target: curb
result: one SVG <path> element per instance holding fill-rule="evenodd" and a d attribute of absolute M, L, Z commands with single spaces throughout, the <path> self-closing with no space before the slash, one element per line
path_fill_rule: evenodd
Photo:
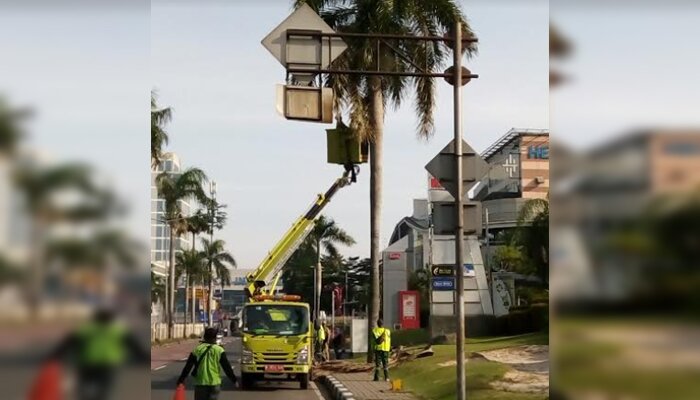
<path fill-rule="evenodd" d="M 354 395 L 339 381 L 331 375 L 325 375 L 320 377 L 321 383 L 325 385 L 332 395 L 334 400 L 355 400 Z"/>

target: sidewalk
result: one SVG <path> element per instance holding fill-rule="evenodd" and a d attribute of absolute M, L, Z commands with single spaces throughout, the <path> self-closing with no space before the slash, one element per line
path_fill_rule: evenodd
<path fill-rule="evenodd" d="M 406 392 L 394 392 L 390 390 L 391 384 L 385 381 L 373 382 L 371 373 L 333 373 L 332 376 L 342 383 L 354 396 L 355 400 L 416 400 L 417 398 L 411 394 Z"/>

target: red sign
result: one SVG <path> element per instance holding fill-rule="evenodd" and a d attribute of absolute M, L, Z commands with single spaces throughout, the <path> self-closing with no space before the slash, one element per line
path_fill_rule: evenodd
<path fill-rule="evenodd" d="M 433 190 L 434 189 L 440 189 L 444 190 L 444 189 L 437 178 L 430 176 L 429 185 L 429 189 Z"/>
<path fill-rule="evenodd" d="M 395 253 L 390 253 L 389 255 L 389 259 L 392 260 L 397 260 L 401 258 L 401 253 L 397 253 L 397 252 Z"/>
<path fill-rule="evenodd" d="M 420 328 L 420 318 L 419 297 L 419 293 L 416 291 L 399 291 L 399 314 L 402 329 L 416 329 Z"/>

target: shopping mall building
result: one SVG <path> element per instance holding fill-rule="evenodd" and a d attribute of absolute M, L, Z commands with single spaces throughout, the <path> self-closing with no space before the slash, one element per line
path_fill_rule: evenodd
<path fill-rule="evenodd" d="M 464 293 L 467 327 L 473 334 L 488 333 L 484 318 L 506 314 L 510 306 L 517 303 L 514 288 L 516 280 L 524 278 L 508 274 L 492 276 L 484 265 L 484 259 L 488 260 L 487 246 L 491 253 L 500 243 L 492 241 L 486 246 L 486 237 L 495 238 L 502 231 L 516 228 L 518 215 L 523 205 L 528 199 L 547 198 L 549 190 L 549 130 L 513 128 L 484 150 L 480 155 L 490 166 L 489 171 L 464 199 L 481 201 L 482 224 L 476 235 L 470 236 L 465 240 L 464 275 Z M 439 323 L 442 321 L 454 322 L 455 308 L 455 292 L 454 271 L 449 269 L 455 264 L 454 253 L 454 235 L 434 235 L 431 229 L 431 215 L 434 202 L 452 200 L 452 196 L 433 177 L 427 176 L 427 198 L 413 200 L 413 214 L 398 221 L 390 238 L 388 247 L 383 251 L 383 317 L 388 326 L 400 329 L 417 317 L 418 312 L 415 300 L 406 292 L 410 275 L 420 269 L 425 269 L 431 281 L 430 301 L 430 324 L 433 329 L 449 331 L 455 327 Z"/>

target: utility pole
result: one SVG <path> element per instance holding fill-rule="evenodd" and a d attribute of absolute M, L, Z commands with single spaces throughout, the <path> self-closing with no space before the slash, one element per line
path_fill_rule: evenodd
<path fill-rule="evenodd" d="M 208 320 L 209 326 L 213 326 L 213 320 L 212 305 L 213 301 L 212 284 L 213 279 L 212 262 L 211 254 L 210 253 L 208 263 L 208 311 Z M 213 236 L 215 211 L 216 191 L 216 182 L 211 180 L 210 185 L 210 189 L 211 203 L 209 208 L 210 216 L 210 250 L 213 243 Z"/>
<path fill-rule="evenodd" d="M 454 84 L 453 88 L 454 104 L 454 145 L 456 161 L 456 191 L 458 195 L 455 199 L 456 203 L 456 221 L 457 230 L 455 238 L 455 260 L 457 319 L 457 336 L 456 340 L 457 354 L 457 400 L 466 400 L 466 384 L 464 350 L 465 331 L 464 308 L 464 296 L 463 245 L 464 240 L 463 221 L 463 183 L 462 164 L 463 160 L 462 147 L 461 104 L 462 72 L 462 42 L 461 21 L 457 18 L 454 30 L 453 54 L 454 58 Z"/>

